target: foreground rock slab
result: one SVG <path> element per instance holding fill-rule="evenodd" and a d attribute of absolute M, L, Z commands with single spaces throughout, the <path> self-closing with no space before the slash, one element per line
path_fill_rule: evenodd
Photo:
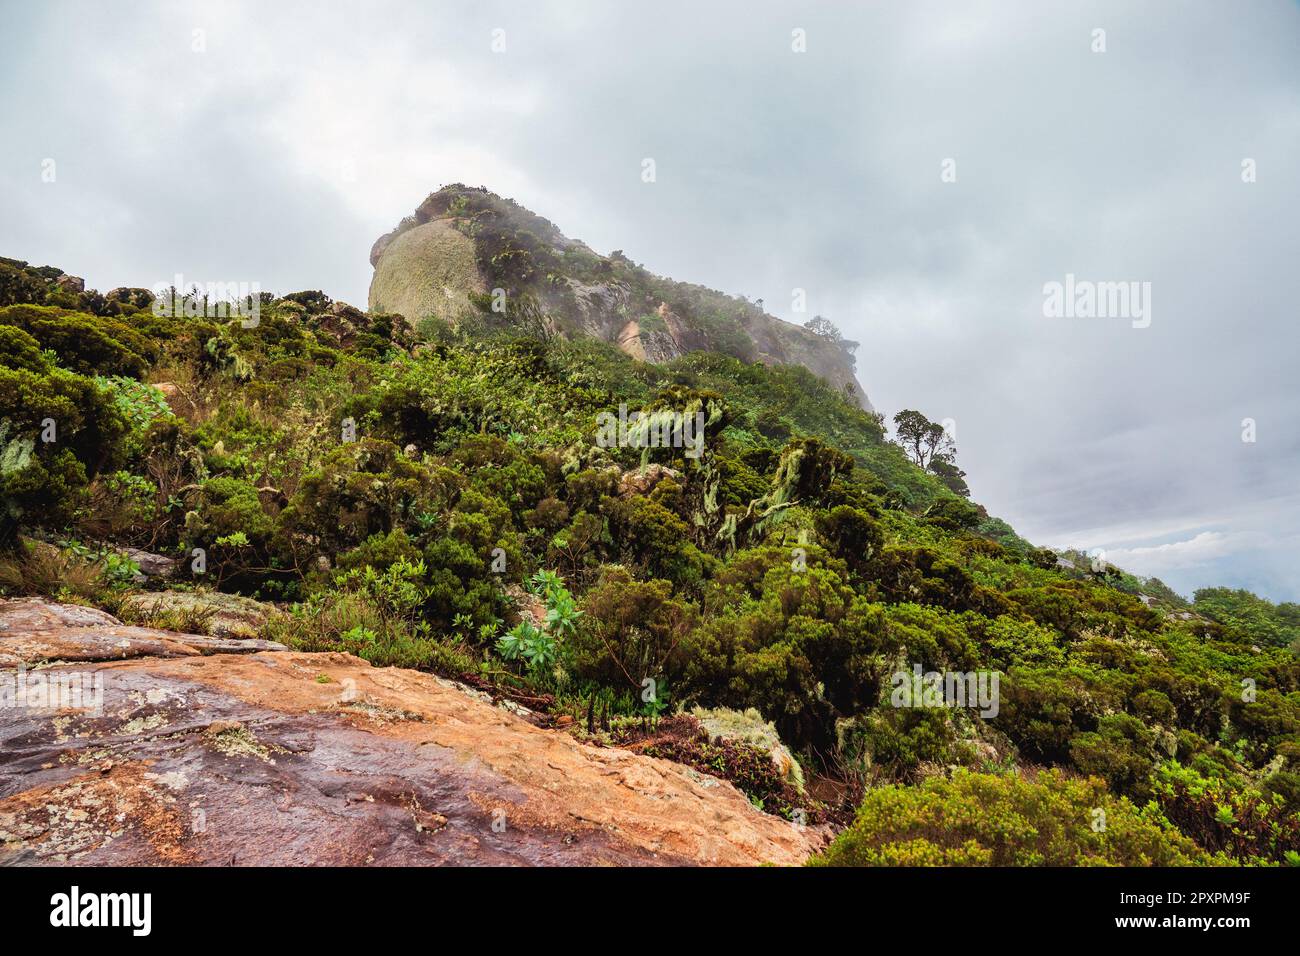
<path fill-rule="evenodd" d="M 350 655 L 284 652 L 194 654 L 102 661 L 84 655 L 79 663 L 44 667 L 36 674 L 103 684 L 99 708 L 0 707 L 0 864 L 367 865 L 453 864 L 492 865 L 797 864 L 816 848 L 817 834 L 758 811 L 730 784 L 667 761 L 584 744 L 561 732 L 543 730 L 430 674 L 372 666 Z M 105 625 L 88 612 L 85 623 L 64 631 L 89 635 Z M 31 639 L 15 631 L 12 610 L 0 646 Z"/>

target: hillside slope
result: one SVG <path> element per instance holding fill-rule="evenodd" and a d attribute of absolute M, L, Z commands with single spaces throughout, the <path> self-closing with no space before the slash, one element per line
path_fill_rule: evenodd
<path fill-rule="evenodd" d="M 870 411 L 870 403 L 854 375 L 854 344 L 785 322 L 747 301 L 705 288 L 656 277 L 618 252 L 601 257 L 580 241 L 567 238 L 552 223 L 493 193 L 456 184 L 433 192 L 408 218 L 374 243 L 370 258 L 374 270 L 369 297 L 370 309 L 401 314 L 413 323 L 430 316 L 455 324 L 482 315 L 527 329 L 565 335 L 588 335 L 614 344 L 635 359 L 661 363 L 691 352 L 714 351 L 750 362 L 804 366 Z M 503 289 L 494 313 L 491 291 Z"/>
<path fill-rule="evenodd" d="M 559 334 L 547 310 L 410 324 L 392 314 L 354 309 L 316 290 L 264 298 L 256 325 L 189 309 L 157 316 L 144 290 L 89 291 L 58 269 L 0 259 L 0 593 L 95 606 L 125 622 L 82 632 L 86 663 L 121 649 L 139 660 L 106 665 L 107 676 L 204 683 L 226 670 L 242 683 L 219 706 L 243 711 L 256 727 L 287 727 L 282 748 L 305 739 L 257 687 L 293 676 L 283 703 L 310 707 L 333 681 L 395 682 L 441 698 L 439 677 L 528 710 L 545 734 L 528 778 L 540 789 L 563 794 L 568 764 L 541 758 L 548 747 L 592 767 L 624 759 L 573 747 L 630 750 L 730 784 L 779 825 L 845 826 L 826 861 L 860 864 L 1300 864 L 1300 613 L 1239 591 L 1203 591 L 1191 604 L 1157 582 L 1034 547 L 910 461 L 873 415 L 806 368 L 701 350 L 650 364 L 593 335 Z M 50 758 L 66 717 L 19 715 L 0 752 L 9 793 L 32 790 L 19 823 L 32 827 L 44 807 L 66 808 Z M 699 443 L 603 441 L 600 422 L 623 406 L 656 422 L 700 421 Z M 1 680 L 26 661 L 77 652 L 63 637 L 38 632 L 0 649 Z M 376 740 L 339 729 L 342 716 L 315 714 L 315 753 L 346 759 Z M 225 794 L 236 802 L 270 772 L 260 760 L 243 762 Z M 214 767 L 188 737 L 163 757 Z M 303 787 L 335 786 L 305 757 Z M 124 713 L 123 724 L 173 719 L 168 713 Z M 131 743 L 150 759 L 166 733 Z M 653 792 L 654 782 L 625 777 L 626 790 Z M 466 795 L 444 778 L 451 805 Z M 396 820 L 392 801 L 373 811 Z"/>

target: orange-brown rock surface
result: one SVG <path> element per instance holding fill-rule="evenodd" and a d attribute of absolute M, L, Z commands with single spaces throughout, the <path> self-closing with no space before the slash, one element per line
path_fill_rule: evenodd
<path fill-rule="evenodd" d="M 538 727 L 433 675 L 372 666 L 352 656 L 268 650 L 233 654 L 263 645 L 125 627 L 101 612 L 31 601 L 0 603 L 0 681 L 62 675 L 103 682 L 99 711 L 16 706 L 11 693 L 0 708 L 0 864 L 571 864 L 795 864 L 815 848 L 816 834 L 754 809 L 732 785 L 671 762 L 582 743 L 564 733 Z"/>

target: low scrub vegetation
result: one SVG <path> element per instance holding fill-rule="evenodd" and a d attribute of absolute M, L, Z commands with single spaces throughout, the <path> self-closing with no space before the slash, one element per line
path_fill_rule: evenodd
<path fill-rule="evenodd" d="M 393 317 L 335 309 L 319 292 L 266 300 L 257 325 L 151 314 L 147 294 L 68 294 L 39 270 L 5 260 L 0 332 L 0 590 L 115 606 L 134 576 L 107 544 L 146 546 L 178 560 L 175 587 L 204 586 L 281 604 L 265 635 L 307 650 L 347 651 L 376 664 L 420 668 L 527 698 L 597 737 L 622 719 L 647 725 L 693 705 L 757 710 L 796 754 L 808 774 L 865 796 L 853 824 L 818 862 L 829 864 L 1296 864 L 1300 807 L 1300 669 L 1295 608 L 1229 590 L 1202 591 L 1190 605 L 1159 583 L 1058 562 L 965 498 L 953 473 L 921 467 L 885 438 L 880 420 L 802 369 L 748 364 L 734 356 L 699 351 L 662 366 L 635 362 L 608 345 L 422 322 L 419 337 Z M 996 714 L 949 706 L 901 709 L 890 701 L 896 673 L 997 673 Z M 703 417 L 703 448 L 600 446 L 597 416 L 620 407 Z M 768 810 L 789 814 L 795 805 L 748 752 L 692 739 L 659 742 L 660 753 L 698 763 L 722 760 Z"/>

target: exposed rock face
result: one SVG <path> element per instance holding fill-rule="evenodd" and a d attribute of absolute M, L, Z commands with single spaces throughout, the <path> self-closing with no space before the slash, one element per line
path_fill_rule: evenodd
<path fill-rule="evenodd" d="M 871 406 L 856 379 L 852 354 L 830 339 L 766 313 L 757 305 L 709 289 L 654 277 L 619 253 L 601 257 L 580 241 L 567 238 L 553 224 L 510 201 L 484 190 L 456 185 L 432 193 L 413 214 L 374 243 L 369 260 L 375 270 L 368 299 L 371 310 L 400 313 L 412 323 L 431 315 L 452 323 L 475 311 L 468 296 L 502 288 L 514 302 L 530 299 L 540 311 L 539 321 L 549 333 L 587 335 L 611 342 L 636 359 L 660 364 L 689 352 L 711 350 L 769 364 L 802 365 L 869 410 Z"/>
<path fill-rule="evenodd" d="M 137 583 L 142 583 L 151 579 L 163 581 L 170 579 L 174 574 L 177 563 L 176 559 L 130 547 L 119 548 L 119 553 L 135 563 L 139 569 L 137 577 Z"/>
<path fill-rule="evenodd" d="M 284 650 L 283 646 L 275 642 L 255 640 L 234 640 L 125 625 L 107 613 L 92 608 L 50 603 L 38 598 L 0 600 L 0 668 L 39 665 L 47 662 L 120 660 L 150 656 L 164 658 L 261 651 Z"/>
<path fill-rule="evenodd" d="M 257 637 L 269 618 L 280 612 L 274 606 L 245 597 L 210 591 L 166 591 L 131 595 L 124 602 L 124 607 L 131 612 L 132 619 L 145 618 L 184 618 L 203 623 L 201 629 L 205 634 L 215 637 L 247 639 Z M 146 623 L 158 623 L 147 619 Z"/>
<path fill-rule="evenodd" d="M 816 834 L 754 809 L 732 785 L 671 762 L 583 744 L 562 732 L 543 730 L 434 676 L 399 669 L 375 668 L 349 655 L 272 652 L 200 655 L 205 638 L 152 632 L 158 655 L 101 661 L 97 630 L 120 626 L 102 612 L 26 601 L 1 604 L 0 648 L 11 660 L 33 660 L 29 648 L 52 629 L 61 635 L 64 664 L 43 667 L 41 675 L 78 674 L 102 679 L 102 708 L 55 712 L 0 706 L 0 864 L 616 864 L 795 864 L 815 849 Z M 0 670 L 0 692 L 13 673 Z"/>
<path fill-rule="evenodd" d="M 681 479 L 681 473 L 671 468 L 658 463 L 649 463 L 644 467 L 628 470 L 620 475 L 618 487 L 619 497 L 627 497 L 635 495 L 648 495 L 664 478 Z"/>
<path fill-rule="evenodd" d="M 435 220 L 418 225 L 391 238 L 386 236 L 377 241 L 371 257 L 375 270 L 369 293 L 369 306 L 372 311 L 398 313 L 414 323 L 430 315 L 454 324 L 469 310 L 468 292 L 486 292 L 486 283 L 477 271 L 473 241 L 458 231 L 446 220 Z"/>

